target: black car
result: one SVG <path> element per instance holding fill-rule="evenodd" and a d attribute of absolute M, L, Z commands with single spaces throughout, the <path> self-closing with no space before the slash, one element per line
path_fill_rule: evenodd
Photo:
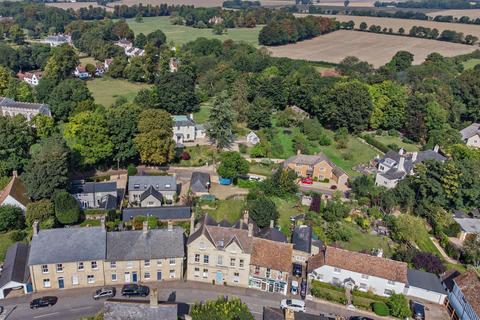
<path fill-rule="evenodd" d="M 372 318 L 361 316 L 353 316 L 348 319 L 350 320 L 373 320 Z"/>
<path fill-rule="evenodd" d="M 135 296 L 145 297 L 149 295 L 149 287 L 141 285 L 133 284 L 127 284 L 122 287 L 122 296 L 130 297 Z"/>
<path fill-rule="evenodd" d="M 305 278 L 302 278 L 301 284 L 300 287 L 300 295 L 303 300 L 305 300 L 307 289 L 307 282 Z"/>
<path fill-rule="evenodd" d="M 34 309 L 43 307 L 52 306 L 56 304 L 58 300 L 58 298 L 54 296 L 47 296 L 39 298 L 38 298 L 31 301 L 30 306 L 31 309 Z"/>
<path fill-rule="evenodd" d="M 413 315 L 413 319 L 418 320 L 424 320 L 425 318 L 425 306 L 419 302 L 412 300 L 410 301 L 410 305 Z"/>

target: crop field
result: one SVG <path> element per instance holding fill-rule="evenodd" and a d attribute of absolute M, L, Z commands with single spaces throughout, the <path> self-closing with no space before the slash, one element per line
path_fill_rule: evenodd
<path fill-rule="evenodd" d="M 167 37 L 168 42 L 173 41 L 177 45 L 181 45 L 187 42 L 192 41 L 200 37 L 221 39 L 223 41 L 229 39 L 237 41 L 244 41 L 252 44 L 256 46 L 258 45 L 258 35 L 262 27 L 258 26 L 254 28 L 238 28 L 228 29 L 226 33 L 222 35 L 215 35 L 212 33 L 212 29 L 198 29 L 190 27 L 178 25 L 172 25 L 170 22 L 170 17 L 145 17 L 141 23 L 135 22 L 135 19 L 127 19 L 128 24 L 135 34 L 142 33 L 146 34 L 158 29 L 164 32 Z"/>
<path fill-rule="evenodd" d="M 373 25 L 379 25 L 383 28 L 392 28 L 396 34 L 400 26 L 404 28 L 407 35 L 409 31 L 413 26 L 420 26 L 438 29 L 440 33 L 444 30 L 453 30 L 464 33 L 464 35 L 471 34 L 480 38 L 480 25 L 440 22 L 419 20 L 407 19 L 386 18 L 340 15 L 321 15 L 327 17 L 334 18 L 338 21 L 342 22 L 351 20 L 355 22 L 355 28 L 358 28 L 361 23 L 366 22 L 368 26 Z"/>
<path fill-rule="evenodd" d="M 334 63 L 338 63 L 348 56 L 355 56 L 362 60 L 367 61 L 376 67 L 380 67 L 389 61 L 397 51 L 405 50 L 414 54 L 414 64 L 419 64 L 423 62 L 428 55 L 433 52 L 437 52 L 448 57 L 469 53 L 475 50 L 477 47 L 467 45 L 451 43 L 441 41 L 391 35 L 378 34 L 356 31 L 340 30 L 313 39 L 300 42 L 293 44 L 275 47 L 267 47 L 273 56 L 314 61 L 324 61 Z"/>
<path fill-rule="evenodd" d="M 480 17 L 480 9 L 474 9 L 454 10 L 452 9 L 450 10 L 432 11 L 428 13 L 429 16 L 434 17 L 440 15 L 446 16 L 451 15 L 451 16 L 459 18 L 463 16 L 467 16 L 474 19 Z"/>

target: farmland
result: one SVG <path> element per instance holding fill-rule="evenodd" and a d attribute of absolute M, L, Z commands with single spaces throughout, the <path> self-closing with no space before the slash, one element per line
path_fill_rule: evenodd
<path fill-rule="evenodd" d="M 135 22 L 135 19 L 127 19 L 128 24 L 135 34 L 142 33 L 146 34 L 158 29 L 162 30 L 167 37 L 167 41 L 172 41 L 177 45 L 181 45 L 190 41 L 192 41 L 200 37 L 219 39 L 223 41 L 229 39 L 237 41 L 244 41 L 252 44 L 256 46 L 258 45 L 258 35 L 261 29 L 261 25 L 254 28 L 240 28 L 228 29 L 227 33 L 220 35 L 215 35 L 212 33 L 212 29 L 196 29 L 189 27 L 178 25 L 171 25 L 169 17 L 145 17 L 142 23 Z"/>
<path fill-rule="evenodd" d="M 381 66 L 388 62 L 393 57 L 395 53 L 401 50 L 405 50 L 410 52 L 415 55 L 414 64 L 420 64 L 431 52 L 437 52 L 445 56 L 449 57 L 472 52 L 476 47 L 460 44 L 431 40 L 417 38 L 378 34 L 356 31 L 341 30 L 294 44 L 268 48 L 272 55 L 278 57 L 286 57 L 294 59 L 300 59 L 312 61 L 324 61 L 334 63 L 338 63 L 347 56 L 355 56 L 362 60 L 367 61 L 377 67 Z"/>
<path fill-rule="evenodd" d="M 366 22 L 368 26 L 373 25 L 378 25 L 384 28 L 392 28 L 396 33 L 400 27 L 404 28 L 407 35 L 412 26 L 420 26 L 438 29 L 440 33 L 444 30 L 453 30 L 464 33 L 464 35 L 471 34 L 480 38 L 480 25 L 453 23 L 429 21 L 408 19 L 385 18 L 342 15 L 321 15 L 330 18 L 334 18 L 338 21 L 342 22 L 351 20 L 355 22 L 355 28 L 358 28 L 361 23 Z"/>

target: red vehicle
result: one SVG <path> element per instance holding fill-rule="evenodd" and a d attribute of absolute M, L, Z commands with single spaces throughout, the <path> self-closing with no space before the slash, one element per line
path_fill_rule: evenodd
<path fill-rule="evenodd" d="M 307 178 L 302 178 L 301 181 L 301 183 L 306 184 L 311 184 L 309 185 L 313 184 L 313 179 L 310 177 L 305 177 Z"/>

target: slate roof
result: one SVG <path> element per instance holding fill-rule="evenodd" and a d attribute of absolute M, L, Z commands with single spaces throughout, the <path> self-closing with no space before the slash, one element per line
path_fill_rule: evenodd
<path fill-rule="evenodd" d="M 274 228 L 266 227 L 262 229 L 255 235 L 258 237 L 269 240 L 286 243 L 287 241 L 287 237 L 280 231 L 276 228 Z"/>
<path fill-rule="evenodd" d="M 172 117 L 173 123 L 174 121 L 174 126 L 181 126 L 179 127 L 188 126 L 195 126 L 195 122 L 190 119 L 190 118 L 184 115 L 173 115 Z"/>
<path fill-rule="evenodd" d="M 263 320 L 285 320 L 284 311 L 279 308 L 265 307 L 263 307 Z M 333 317 L 327 317 L 323 315 L 318 315 L 300 312 L 295 312 L 294 315 L 294 320 L 335 320 L 335 318 Z"/>
<path fill-rule="evenodd" d="M 72 193 L 89 193 L 104 192 L 102 193 L 109 192 L 117 192 L 117 185 L 116 181 L 100 182 L 92 182 L 74 181 L 72 184 Z"/>
<path fill-rule="evenodd" d="M 479 134 L 480 136 L 480 123 L 474 123 L 461 130 L 460 133 L 462 140 L 467 140 L 473 136 L 477 134 Z"/>
<path fill-rule="evenodd" d="M 160 207 L 152 207 L 130 208 L 125 208 L 122 213 L 122 221 L 127 222 L 133 220 L 134 217 L 139 216 L 154 216 L 161 220 L 165 221 L 172 220 L 185 220 L 190 219 L 191 215 L 191 211 L 190 207 L 186 206 L 164 206 Z"/>
<path fill-rule="evenodd" d="M 100 260 L 105 259 L 106 251 L 106 231 L 100 227 L 85 227 L 81 228 L 69 228 L 40 230 L 37 235 L 32 236 L 28 265 L 33 265 L 82 261 Z"/>
<path fill-rule="evenodd" d="M 109 194 L 105 196 L 100 203 L 100 208 L 104 210 L 111 210 L 116 209 L 117 205 L 117 197 L 116 197 Z"/>
<path fill-rule="evenodd" d="M 171 230 L 165 229 L 153 229 L 145 231 L 141 230 L 112 232 L 107 232 L 107 246 L 106 259 L 109 261 L 121 261 L 144 260 L 183 257 L 185 253 L 184 246 L 184 229 L 176 227 Z"/>
<path fill-rule="evenodd" d="M 458 270 L 452 269 L 453 270 L 446 271 L 441 277 L 441 281 L 448 291 L 450 291 L 452 290 L 454 285 L 454 281 L 453 281 L 456 277 L 460 275 L 460 273 Z"/>
<path fill-rule="evenodd" d="M 209 187 L 210 181 L 210 174 L 202 172 L 193 172 L 191 178 L 190 185 L 190 189 L 194 192 L 208 192 L 209 190 L 208 185 Z"/>
<path fill-rule="evenodd" d="M 408 283 L 407 274 L 407 265 L 405 262 L 401 262 L 357 252 L 350 251 L 338 248 L 327 246 L 324 251 L 310 258 L 308 262 L 308 272 L 310 272 L 325 265 L 331 266 L 359 273 L 399 282 L 404 283 Z"/>
<path fill-rule="evenodd" d="M 16 200 L 26 207 L 30 202 L 30 201 L 26 193 L 26 189 L 23 183 L 18 176 L 14 173 L 13 177 L 4 189 L 0 191 L 0 205 L 4 204 L 3 203 L 9 195 Z"/>
<path fill-rule="evenodd" d="M 158 307 L 151 307 L 150 302 L 146 300 L 114 299 L 109 299 L 104 302 L 104 311 L 103 320 L 120 320 L 131 319 L 154 320 L 178 320 L 178 305 L 173 303 L 169 304 L 158 303 Z"/>
<path fill-rule="evenodd" d="M 477 315 L 480 315 L 480 277 L 478 273 L 473 269 L 469 269 L 468 271 L 460 275 L 453 280 L 457 286 L 458 286 L 467 302 L 468 302 Z"/>
<path fill-rule="evenodd" d="M 44 107 L 48 108 L 48 105 L 44 104 L 36 103 L 22 102 L 18 102 L 12 99 L 4 97 L 0 97 L 0 107 L 4 107 L 17 108 L 32 110 L 38 110 Z"/>
<path fill-rule="evenodd" d="M 138 175 L 136 176 L 130 176 L 128 180 L 128 191 L 145 191 L 149 186 L 153 186 L 156 190 L 161 191 L 176 191 L 177 189 L 176 176 L 156 176 Z M 136 189 L 135 186 L 139 186 Z"/>
<path fill-rule="evenodd" d="M 250 261 L 251 265 L 263 267 L 284 272 L 289 272 L 291 268 L 293 248 L 292 244 L 273 241 L 254 237 L 253 240 L 253 248 Z"/>
<path fill-rule="evenodd" d="M 469 233 L 480 233 L 480 219 L 476 218 L 454 218 L 454 219 L 460 226 L 460 227 L 464 232 Z"/>
<path fill-rule="evenodd" d="M 292 236 L 293 249 L 296 250 L 302 251 L 307 253 L 311 253 L 312 237 L 312 228 L 309 226 L 304 225 L 300 226 L 296 226 L 293 231 Z"/>
<path fill-rule="evenodd" d="M 157 191 L 151 184 L 140 196 L 140 201 L 142 201 L 146 199 L 147 197 L 152 196 L 158 200 L 162 200 L 162 196 L 159 191 Z"/>
<path fill-rule="evenodd" d="M 6 254 L 2 272 L 0 278 L 0 289 L 9 282 L 11 281 L 19 283 L 27 283 L 30 277 L 29 270 L 27 263 L 29 251 L 29 246 L 30 245 L 18 242 L 11 245 L 8 249 Z"/>
<path fill-rule="evenodd" d="M 438 276 L 432 273 L 426 272 L 419 270 L 412 269 L 408 269 L 407 271 L 408 285 L 411 286 L 447 295 L 446 292 L 442 285 L 440 280 Z"/>

